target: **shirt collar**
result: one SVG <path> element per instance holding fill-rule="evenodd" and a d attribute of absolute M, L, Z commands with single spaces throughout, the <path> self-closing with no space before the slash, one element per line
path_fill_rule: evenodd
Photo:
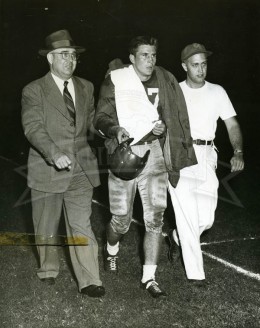
<path fill-rule="evenodd" d="M 61 79 L 52 73 L 51 73 L 53 78 L 61 93 L 63 96 L 64 86 L 64 80 Z M 74 103 L 75 105 L 75 91 L 73 82 L 72 78 L 71 78 L 67 80 L 68 82 L 68 90 L 70 93 L 72 97 Z"/>
<path fill-rule="evenodd" d="M 54 80 L 62 94 L 63 94 L 64 84 L 64 80 L 61 79 L 55 75 L 56 74 L 51 73 Z M 72 80 L 71 78 L 67 80 L 69 84 L 68 85 L 69 90 L 71 85 L 72 86 L 73 85 Z"/>

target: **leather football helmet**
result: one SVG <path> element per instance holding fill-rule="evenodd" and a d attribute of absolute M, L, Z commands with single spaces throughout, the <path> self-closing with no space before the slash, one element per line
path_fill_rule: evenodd
<path fill-rule="evenodd" d="M 129 138 L 118 145 L 114 152 L 110 155 L 108 160 L 109 162 L 109 168 L 114 175 L 119 178 L 123 180 L 131 180 L 137 177 L 141 172 L 144 168 L 146 164 L 150 153 L 149 149 L 142 158 L 132 152 L 130 144 L 135 138 Z"/>

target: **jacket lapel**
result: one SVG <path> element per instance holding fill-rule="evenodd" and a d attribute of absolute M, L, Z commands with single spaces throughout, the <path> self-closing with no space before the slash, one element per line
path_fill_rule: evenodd
<path fill-rule="evenodd" d="M 73 82 L 75 91 L 75 99 L 76 105 L 75 103 L 76 111 L 83 106 L 84 106 L 85 99 L 84 94 L 84 85 L 75 77 L 72 78 Z"/>
<path fill-rule="evenodd" d="M 75 101 L 76 119 L 76 127 L 79 125 L 83 118 L 84 111 L 82 110 L 80 110 L 80 108 L 83 109 L 85 104 L 87 92 L 85 89 L 85 87 L 81 82 L 80 80 L 75 77 L 72 78 L 73 82 L 75 91 Z"/>

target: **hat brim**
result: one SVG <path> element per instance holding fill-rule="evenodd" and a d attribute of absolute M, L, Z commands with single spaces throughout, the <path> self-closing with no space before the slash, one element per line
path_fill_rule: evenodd
<path fill-rule="evenodd" d="M 38 53 L 42 56 L 46 56 L 49 52 L 59 49 L 63 48 L 74 49 L 75 49 L 77 53 L 82 53 L 86 51 L 86 49 L 80 46 L 63 46 L 58 48 L 52 49 L 54 48 L 50 49 L 40 49 Z"/>
<path fill-rule="evenodd" d="M 201 51 L 196 51 L 191 54 L 190 54 L 187 56 L 181 59 L 182 61 L 186 60 L 196 54 L 203 53 L 207 55 L 208 58 L 210 56 L 214 53 L 210 51 L 203 51 L 199 50 Z"/>

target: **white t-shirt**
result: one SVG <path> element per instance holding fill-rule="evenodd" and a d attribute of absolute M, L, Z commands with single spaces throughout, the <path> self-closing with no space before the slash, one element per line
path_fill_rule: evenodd
<path fill-rule="evenodd" d="M 180 86 L 184 94 L 185 99 L 189 116 L 190 125 L 191 129 L 191 135 L 193 139 L 214 140 L 217 125 L 217 121 L 219 117 L 224 120 L 237 115 L 230 100 L 225 90 L 219 85 L 210 83 L 206 81 L 203 87 L 199 88 L 191 88 L 186 84 L 186 80 L 180 83 Z"/>

